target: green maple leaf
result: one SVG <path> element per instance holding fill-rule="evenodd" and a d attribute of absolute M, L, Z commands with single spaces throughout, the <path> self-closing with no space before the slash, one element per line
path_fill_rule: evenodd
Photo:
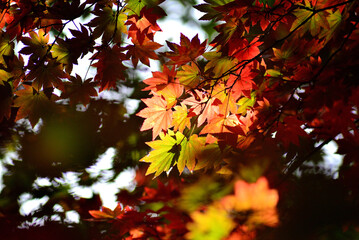
<path fill-rule="evenodd" d="M 180 154 L 179 156 L 177 166 L 180 173 L 182 173 L 185 167 L 186 166 L 187 166 L 189 170 L 193 170 L 195 168 L 196 162 L 196 157 L 204 146 L 205 144 L 205 137 L 199 137 L 195 134 L 188 139 L 184 137 L 182 141 L 181 146 Z"/>
<path fill-rule="evenodd" d="M 186 137 L 180 132 L 173 133 L 170 129 L 166 135 L 162 131 L 159 135 L 161 139 L 145 143 L 153 149 L 147 156 L 143 157 L 140 161 L 151 163 L 147 170 L 146 175 L 153 173 L 155 173 L 155 177 L 159 176 L 164 171 L 168 173 L 171 168 L 175 165 L 175 159 L 179 156 L 181 149 L 181 145 L 182 141 L 186 141 Z"/>
<path fill-rule="evenodd" d="M 184 65 L 180 68 L 183 68 L 179 71 L 178 71 L 176 76 L 181 84 L 188 88 L 193 88 L 197 87 L 200 83 L 200 71 L 196 64 L 195 64 L 192 62 L 190 62 L 190 65 Z"/>
<path fill-rule="evenodd" d="M 45 33 L 41 28 L 37 33 L 33 31 L 29 33 L 30 37 L 24 37 L 20 40 L 24 43 L 25 46 L 19 52 L 26 55 L 30 55 L 30 60 L 35 61 L 42 58 L 47 54 L 48 48 L 48 43 L 50 35 Z"/>
<path fill-rule="evenodd" d="M 309 2 L 310 1 L 305 1 L 305 6 L 306 8 L 294 10 L 294 14 L 297 18 L 293 23 L 291 28 L 290 31 L 292 31 L 298 27 L 301 26 L 299 29 L 299 36 L 302 37 L 307 31 L 311 31 L 310 32 L 313 37 L 317 35 L 324 29 L 328 30 L 329 28 L 329 24 L 326 18 L 326 12 L 320 11 L 322 12 L 313 13 L 314 9 Z"/>
<path fill-rule="evenodd" d="M 251 98 L 243 97 L 238 100 L 237 105 L 238 103 L 238 108 L 237 113 L 244 115 L 247 113 L 247 110 L 254 106 L 255 102 L 256 104 L 256 93 L 254 92 L 251 93 Z"/>
<path fill-rule="evenodd" d="M 329 26 L 330 27 L 326 30 L 328 31 L 322 31 L 319 36 L 319 38 L 325 37 L 328 42 L 334 35 L 341 25 L 343 20 L 342 16 L 339 10 L 338 10 L 334 12 L 331 10 L 326 11 L 329 12 L 329 16 L 327 18 Z"/>
<path fill-rule="evenodd" d="M 153 0 L 126 0 L 126 8 L 128 9 L 134 13 L 139 16 L 141 11 L 144 7 L 152 7 L 157 6 L 158 2 L 159 1 Z"/>
<path fill-rule="evenodd" d="M 225 5 L 231 2 L 233 2 L 233 0 L 204 0 L 205 3 L 194 6 L 196 9 L 206 14 L 199 19 L 202 20 L 210 20 L 217 19 L 221 18 L 221 13 L 214 9 L 217 7 Z"/>
<path fill-rule="evenodd" d="M 60 39 L 57 39 L 58 44 L 54 45 L 52 48 L 52 56 L 57 59 L 55 60 L 65 65 L 65 70 L 67 73 L 71 73 L 73 66 L 73 64 L 77 64 L 77 59 L 73 59 L 71 55 L 70 47 L 68 45 L 64 40 L 59 38 Z"/>
<path fill-rule="evenodd" d="M 220 53 L 216 52 L 208 52 L 202 55 L 209 61 L 207 64 L 205 68 L 205 72 L 211 71 L 211 74 L 212 72 L 214 78 L 219 77 L 226 73 L 236 65 L 238 61 L 234 58 L 230 57 L 222 57 Z M 228 78 L 228 75 L 224 77 L 224 79 Z"/>
<path fill-rule="evenodd" d="M 8 35 L 4 33 L 0 33 L 0 64 L 4 65 L 6 68 L 6 61 L 4 57 L 5 56 L 13 56 L 14 52 L 13 53 L 14 46 L 14 42 L 10 41 L 9 35 Z"/>

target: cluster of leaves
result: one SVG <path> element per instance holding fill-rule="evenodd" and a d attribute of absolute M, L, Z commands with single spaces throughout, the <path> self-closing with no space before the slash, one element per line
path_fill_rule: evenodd
<path fill-rule="evenodd" d="M 229 189 L 219 190 L 225 185 L 216 182 L 212 179 L 207 178 L 200 180 L 196 183 L 188 186 L 188 183 L 171 180 L 165 185 L 159 180 L 156 187 L 145 187 L 141 197 L 134 198 L 132 202 L 126 201 L 127 205 L 119 204 L 113 211 L 103 206 L 100 211 L 94 210 L 89 213 L 94 217 L 93 221 L 100 221 L 113 222 L 107 230 L 107 239 L 147 239 L 154 237 L 161 239 L 225 239 L 252 239 L 257 233 L 252 230 L 259 226 L 275 226 L 279 223 L 276 208 L 278 200 L 278 192 L 268 188 L 268 183 L 265 178 L 261 178 L 255 183 L 250 184 L 240 180 L 235 183 L 234 195 L 228 195 Z M 186 190 L 182 194 L 180 189 L 186 186 Z M 200 187 L 205 189 L 201 193 L 197 193 Z"/>
<path fill-rule="evenodd" d="M 179 43 L 167 42 L 168 51 L 159 53 L 160 44 L 154 41 L 156 32 L 162 30 L 156 22 L 166 14 L 157 1 L 130 0 L 124 1 L 107 0 L 63 1 L 10 0 L 1 2 L 0 69 L 0 93 L 1 148 L 7 145 L 10 140 L 18 144 L 21 159 L 7 165 L 12 171 L 5 178 L 6 187 L 1 194 L 10 196 L 0 205 L 4 223 L 8 225 L 8 216 L 19 208 L 18 204 L 10 204 L 22 193 L 33 190 L 33 184 L 37 177 L 50 177 L 55 185 L 63 172 L 72 171 L 81 172 L 81 182 L 89 178 L 84 169 L 94 163 L 97 156 L 109 147 L 117 147 L 126 156 L 118 157 L 122 169 L 137 165 L 125 159 L 134 159 L 149 163 L 145 174 L 141 167 L 136 178 L 136 189 L 131 193 L 123 191 L 118 195 L 119 205 L 113 211 L 103 206 L 101 212 L 94 208 L 89 212 L 93 218 L 89 221 L 98 232 L 89 238 L 103 237 L 111 239 L 305 239 L 335 235 L 352 238 L 357 236 L 359 204 L 358 177 L 359 136 L 358 129 L 359 87 L 357 82 L 359 21 L 358 17 L 359 7 L 357 1 L 317 0 L 208 0 L 194 7 L 205 14 L 199 20 L 212 20 L 215 24 L 216 37 L 210 42 L 202 41 L 196 35 L 191 39 L 182 34 Z M 113 103 L 94 98 L 102 91 L 116 90 L 122 85 L 134 87 L 136 94 L 141 96 L 145 107 L 136 114 L 144 120 L 140 131 L 152 130 L 152 140 L 146 143 L 152 150 L 144 157 L 144 138 L 136 129 L 139 118 L 125 115 L 125 109 L 121 103 Z M 344 159 L 335 179 L 314 168 L 322 159 L 319 151 L 330 141 L 336 142 Z M 143 80 L 145 93 L 138 93 L 139 83 L 129 80 L 128 72 L 140 63 L 150 66 L 150 59 L 161 61 L 162 69 L 152 73 L 153 77 Z M 91 65 L 96 71 L 92 80 L 74 73 L 73 68 L 84 55 L 90 55 Z M 77 209 L 83 199 L 70 201 L 47 191 L 48 195 L 56 195 L 48 205 L 50 209 L 56 203 L 67 209 Z M 38 133 L 32 132 L 21 124 L 26 117 L 34 128 L 42 118 L 42 124 Z M 90 21 L 79 23 L 75 22 L 89 14 L 93 16 Z M 19 173 L 27 184 L 14 183 Z M 157 184 L 145 176 L 158 177 Z M 65 30 L 69 31 L 73 37 L 64 36 Z M 85 213 L 80 215 L 84 219 L 91 217 Z M 85 106 L 85 111 L 78 110 L 79 105 Z M 292 174 L 299 169 L 302 176 Z"/>

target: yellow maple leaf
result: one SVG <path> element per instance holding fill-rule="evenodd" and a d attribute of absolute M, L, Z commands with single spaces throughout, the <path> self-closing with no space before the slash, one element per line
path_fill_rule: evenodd
<path fill-rule="evenodd" d="M 174 107 L 175 111 L 173 113 L 173 119 L 172 123 L 174 127 L 174 131 L 180 130 L 178 131 L 183 132 L 186 126 L 189 129 L 191 125 L 190 122 L 190 117 L 188 117 L 188 110 L 186 106 L 182 103 L 181 102 L 181 106 L 176 106 Z"/>

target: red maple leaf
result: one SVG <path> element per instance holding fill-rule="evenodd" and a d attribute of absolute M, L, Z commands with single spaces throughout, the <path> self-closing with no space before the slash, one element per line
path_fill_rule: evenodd
<path fill-rule="evenodd" d="M 90 59 L 95 59 L 99 60 L 91 66 L 97 67 L 97 73 L 94 80 L 100 82 L 100 87 L 99 91 L 100 91 L 116 87 L 116 81 L 125 79 L 124 72 L 126 68 L 122 63 L 123 60 L 127 60 L 125 54 L 121 51 L 122 49 L 116 45 L 113 48 L 107 47 L 104 49 L 102 49 Z"/>
<path fill-rule="evenodd" d="M 138 60 L 139 60 L 144 64 L 148 66 L 150 66 L 149 58 L 152 59 L 157 60 L 159 59 L 157 55 L 154 51 L 162 46 L 161 44 L 151 41 L 147 38 L 144 39 L 142 43 L 138 41 L 134 38 L 132 38 L 133 45 L 129 45 L 124 48 L 129 50 L 126 54 L 126 57 L 131 58 L 134 67 L 137 67 Z"/>
<path fill-rule="evenodd" d="M 97 97 L 97 92 L 95 88 L 97 85 L 97 83 L 93 82 L 91 78 L 86 80 L 83 82 L 80 76 L 76 74 L 76 77 L 71 76 L 70 81 L 71 82 L 65 82 L 64 84 L 65 90 L 61 95 L 62 98 L 70 98 L 70 105 L 74 105 L 78 103 L 81 103 L 86 106 L 90 101 L 91 96 L 95 97 L 96 95 Z"/>
<path fill-rule="evenodd" d="M 165 52 L 164 55 L 172 60 L 168 63 L 170 64 L 174 64 L 181 65 L 194 60 L 205 52 L 205 48 L 207 43 L 207 40 L 201 43 L 198 37 L 198 33 L 195 37 L 193 37 L 191 41 L 184 35 L 181 33 L 180 41 L 180 45 L 167 41 L 166 42 L 168 46 L 173 52 Z"/>
<path fill-rule="evenodd" d="M 140 13 L 140 16 L 136 15 L 129 16 L 129 17 L 125 25 L 130 25 L 128 32 L 128 37 L 130 38 L 137 39 L 139 43 L 143 43 L 144 39 L 147 38 L 153 41 L 154 34 L 158 31 L 161 31 L 161 29 L 156 22 L 161 17 L 166 15 L 159 7 L 155 8 L 151 8 L 143 7 Z"/>
<path fill-rule="evenodd" d="M 299 136 L 308 136 L 308 135 L 301 126 L 305 123 L 294 116 L 288 116 L 284 118 L 283 122 L 279 122 L 278 124 L 277 131 L 275 138 L 281 142 L 282 142 L 284 147 L 287 148 L 290 144 L 291 143 L 297 145 L 298 147 L 300 143 L 299 140 Z"/>

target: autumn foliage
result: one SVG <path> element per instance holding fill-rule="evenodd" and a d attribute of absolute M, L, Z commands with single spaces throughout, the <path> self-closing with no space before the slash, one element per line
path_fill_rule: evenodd
<path fill-rule="evenodd" d="M 276 239 L 355 239 L 359 237 L 359 135 L 358 128 L 359 88 L 358 77 L 359 61 L 359 6 L 356 0 L 206 0 L 199 3 L 181 1 L 184 6 L 194 7 L 203 14 L 198 22 L 209 23 L 203 27 L 211 37 L 200 39 L 198 35 L 188 37 L 184 31 L 178 39 L 163 46 L 156 41 L 156 33 L 161 31 L 161 19 L 166 18 L 165 2 L 154 0 L 1 0 L 0 15 L 0 147 L 5 171 L 0 203 L 0 228 L 10 240 L 29 236 L 33 239 L 41 239 L 55 232 L 63 232 L 50 239 L 191 239 L 195 240 Z M 132 191 L 121 189 L 117 195 L 118 206 L 114 209 L 105 208 L 96 192 L 87 198 L 76 195 L 66 181 L 66 174 L 71 173 L 76 176 L 76 186 L 89 187 L 103 180 L 100 175 L 91 175 L 89 168 L 95 164 L 97 158 L 109 148 L 117 150 L 112 165 L 113 176 L 105 180 L 111 182 L 126 169 L 136 169 L 136 175 Z M 48 197 L 46 203 L 33 213 L 20 215 L 21 201 L 27 193 L 32 198 Z M 323 150 L 328 143 L 339 146 L 336 153 L 344 159 L 338 168 L 325 167 L 328 159 Z M 140 79 L 137 73 L 157 60 L 162 68 L 146 79 Z M 127 98 L 142 100 L 136 113 L 128 111 Z M 78 223 L 65 222 L 67 211 L 76 211 L 80 219 Z M 90 59 L 85 71 L 74 70 L 86 58 Z M 4 159 L 10 151 L 17 156 L 10 160 Z M 122 97 L 106 100 L 106 93 Z M 50 182 L 43 186 L 41 179 Z"/>

